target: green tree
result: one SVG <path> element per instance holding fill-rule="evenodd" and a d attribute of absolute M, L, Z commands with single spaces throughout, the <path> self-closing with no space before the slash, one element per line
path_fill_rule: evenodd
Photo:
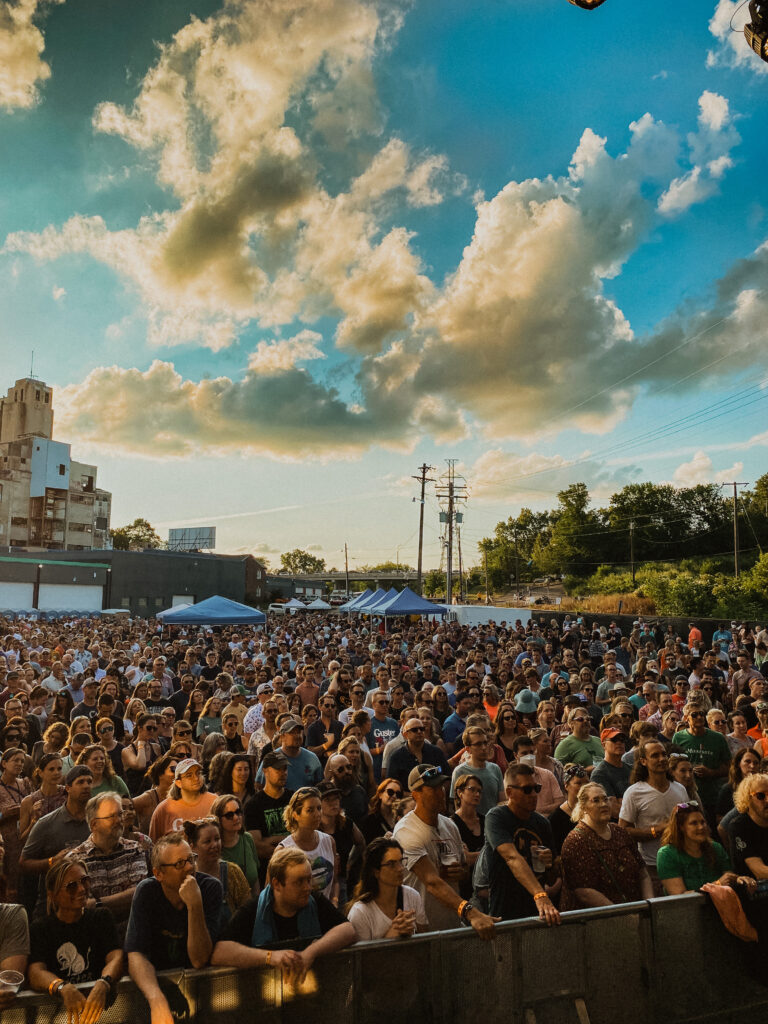
<path fill-rule="evenodd" d="M 147 548 L 154 549 L 160 548 L 163 543 L 161 539 L 149 522 L 143 518 L 137 518 L 130 525 L 110 530 L 113 547 L 118 550 L 139 550 Z"/>
<path fill-rule="evenodd" d="M 393 561 L 387 561 L 374 565 L 364 565 L 359 567 L 359 571 L 370 572 L 388 572 L 405 571 L 407 572 L 414 571 L 414 568 L 406 563 Z"/>
<path fill-rule="evenodd" d="M 584 483 L 576 483 L 558 493 L 558 508 L 550 515 L 554 520 L 548 541 L 539 536 L 534 547 L 533 558 L 543 571 L 550 572 L 572 573 L 584 575 L 597 560 L 595 554 L 601 540 L 606 535 L 602 517 L 589 509 L 590 499 L 588 489 Z"/>
<path fill-rule="evenodd" d="M 317 573 L 322 572 L 326 569 L 326 564 L 325 560 L 313 555 L 309 552 L 298 548 L 288 552 L 281 554 L 280 558 L 282 569 L 294 574 L 311 573 Z"/>

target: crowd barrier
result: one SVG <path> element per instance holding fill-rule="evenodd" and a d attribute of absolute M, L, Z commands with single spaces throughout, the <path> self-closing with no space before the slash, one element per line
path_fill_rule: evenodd
<path fill-rule="evenodd" d="M 161 979 L 178 1024 L 374 1024 L 446 1024 L 694 1024 L 734 1024 L 745 1019 L 768 1020 L 768 971 L 765 985 L 745 967 L 746 946 L 726 932 L 708 900 L 696 894 L 564 914 L 560 928 L 549 928 L 532 919 L 501 925 L 493 942 L 483 942 L 467 929 L 417 936 L 405 941 L 366 943 L 317 961 L 300 992 L 283 985 L 280 973 L 272 969 L 170 972 Z M 0 1014 L 0 1024 L 67 1024 L 61 1001 L 22 992 L 13 1007 Z M 146 1024 L 150 1017 L 143 997 L 128 979 L 120 982 L 115 1003 L 102 1015 L 103 1024 Z"/>

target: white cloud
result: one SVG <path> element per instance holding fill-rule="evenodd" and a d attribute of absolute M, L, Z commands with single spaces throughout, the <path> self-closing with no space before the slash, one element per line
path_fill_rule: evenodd
<path fill-rule="evenodd" d="M 65 1 L 63 0 L 0 0 L 0 108 L 8 110 L 30 108 L 38 102 L 40 85 L 51 76 L 51 68 L 42 56 L 45 46 L 43 33 L 34 22 L 42 20 L 48 6 Z"/>
<path fill-rule="evenodd" d="M 54 286 L 52 290 L 52 298 L 57 302 L 62 300 L 67 294 L 66 289 L 60 286 Z"/>
<path fill-rule="evenodd" d="M 738 479 L 743 473 L 743 462 L 738 461 L 728 468 L 715 470 L 713 462 L 709 455 L 703 450 L 698 450 L 690 461 L 679 465 L 673 475 L 673 480 L 676 485 L 682 487 L 692 487 L 697 485 Z"/>

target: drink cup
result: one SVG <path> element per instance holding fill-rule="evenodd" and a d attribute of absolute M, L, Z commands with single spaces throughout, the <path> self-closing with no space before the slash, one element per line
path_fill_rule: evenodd
<path fill-rule="evenodd" d="M 10 970 L 0 972 L 0 991 L 11 991 L 15 994 L 24 982 L 24 975 L 19 972 Z"/>
<path fill-rule="evenodd" d="M 546 869 L 546 866 L 542 858 L 542 853 L 546 852 L 548 848 L 540 845 L 533 845 L 531 848 L 531 863 L 532 869 L 535 874 L 543 873 Z"/>

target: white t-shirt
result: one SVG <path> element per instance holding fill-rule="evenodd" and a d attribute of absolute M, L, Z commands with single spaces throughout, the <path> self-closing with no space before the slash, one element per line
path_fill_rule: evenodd
<path fill-rule="evenodd" d="M 420 819 L 412 810 L 396 824 L 393 835 L 403 848 L 406 873 L 404 881 L 409 886 L 417 890 L 423 901 L 430 930 L 444 930 L 459 927 L 460 923 L 456 913 L 429 894 L 420 879 L 410 869 L 425 856 L 430 860 L 436 871 L 451 857 L 456 864 L 463 864 L 465 859 L 462 841 L 457 827 L 449 818 L 439 815 L 437 827 L 433 827 Z"/>
<path fill-rule="evenodd" d="M 384 938 L 392 924 L 392 919 L 387 916 L 374 900 L 366 903 L 362 902 L 355 903 L 348 914 L 348 919 L 355 927 L 358 941 L 366 941 Z M 424 926 L 428 925 L 421 894 L 410 886 L 403 886 L 403 910 L 408 911 L 415 911 L 417 925 Z"/>
<path fill-rule="evenodd" d="M 639 782 L 628 787 L 623 797 L 619 818 L 630 823 L 636 828 L 648 830 L 653 826 L 666 821 L 678 803 L 683 803 L 689 799 L 683 784 L 671 781 L 667 792 L 661 793 L 646 782 Z M 638 843 L 638 848 L 646 864 L 656 867 L 656 858 L 661 842 L 661 836 L 657 834 L 657 838 Z"/>

